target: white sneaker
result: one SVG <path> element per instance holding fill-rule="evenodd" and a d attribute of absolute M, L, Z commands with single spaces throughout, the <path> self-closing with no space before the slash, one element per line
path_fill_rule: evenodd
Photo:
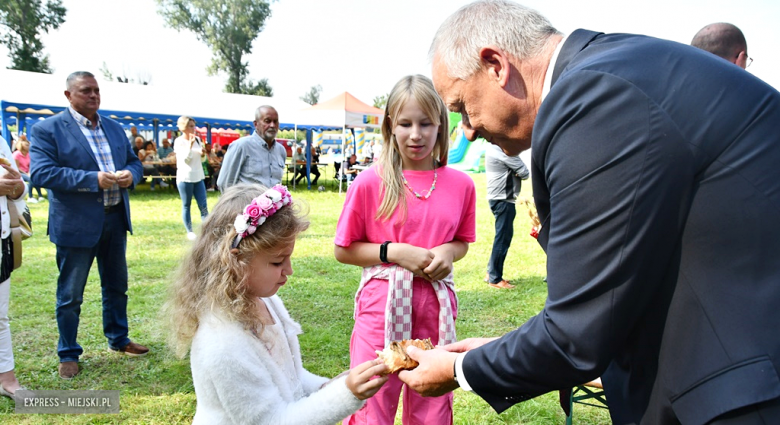
<path fill-rule="evenodd" d="M 27 200 L 27 203 L 38 203 L 38 200 L 36 198 L 32 197 Z"/>
<path fill-rule="evenodd" d="M 197 237 L 197 235 L 193 232 L 189 232 L 187 233 L 187 237 L 190 241 L 194 241 Z"/>
<path fill-rule="evenodd" d="M 151 187 L 150 189 L 151 191 L 155 191 L 155 187 Z"/>
<path fill-rule="evenodd" d="M 38 202 L 42 202 L 45 201 L 45 198 L 41 197 L 38 197 L 37 200 Z"/>
<path fill-rule="evenodd" d="M 161 181 L 160 184 L 161 187 L 165 188 L 169 186 L 169 184 L 163 181 Z"/>

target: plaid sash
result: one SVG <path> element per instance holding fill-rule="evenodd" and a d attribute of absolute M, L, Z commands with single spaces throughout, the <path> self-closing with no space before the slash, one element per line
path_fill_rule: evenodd
<path fill-rule="evenodd" d="M 358 299 L 366 283 L 372 279 L 388 280 L 388 292 L 385 313 L 385 348 L 390 342 L 411 339 L 412 323 L 412 281 L 414 276 L 412 272 L 395 264 L 387 265 L 380 264 L 363 268 L 360 284 L 355 296 L 355 312 L 352 317 L 356 317 Z M 440 304 L 439 313 L 439 345 L 449 344 L 456 341 L 453 311 L 449 296 L 448 288 L 454 291 L 454 283 L 452 273 L 445 278 L 431 283 L 435 291 Z"/>

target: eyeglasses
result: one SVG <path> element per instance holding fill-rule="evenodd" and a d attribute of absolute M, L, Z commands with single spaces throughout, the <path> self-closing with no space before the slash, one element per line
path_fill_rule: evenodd
<path fill-rule="evenodd" d="M 745 56 L 745 68 L 749 67 L 752 64 L 753 60 L 751 57 L 749 57 L 745 51 L 740 51 L 737 55 L 735 59 L 735 61 L 738 61 L 739 57 L 743 55 Z"/>

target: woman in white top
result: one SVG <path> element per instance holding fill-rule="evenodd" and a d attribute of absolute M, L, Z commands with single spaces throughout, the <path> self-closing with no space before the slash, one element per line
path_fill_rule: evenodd
<path fill-rule="evenodd" d="M 190 209 L 192 198 L 194 196 L 200 211 L 203 222 L 208 214 L 206 191 L 204 181 L 205 177 L 201 163 L 201 158 L 204 154 L 203 143 L 195 134 L 196 122 L 190 117 L 182 116 L 177 121 L 178 129 L 184 133 L 175 139 L 174 146 L 177 164 L 177 185 L 182 202 L 182 216 L 188 239 L 193 240 L 197 237 L 192 229 Z"/>
<path fill-rule="evenodd" d="M 8 313 L 10 290 L 10 276 L 14 266 L 9 217 L 8 210 L 13 207 L 23 211 L 26 207 L 22 198 L 25 192 L 25 186 L 11 153 L 10 148 L 6 140 L 0 137 L 0 157 L 6 160 L 0 166 L 0 209 L 2 220 L 0 220 L 0 347 L 0 395 L 12 398 L 17 390 L 22 389 L 14 373 L 14 362 Z"/>

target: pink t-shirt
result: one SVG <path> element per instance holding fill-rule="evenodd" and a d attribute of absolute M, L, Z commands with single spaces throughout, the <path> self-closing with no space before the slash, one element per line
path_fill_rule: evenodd
<path fill-rule="evenodd" d="M 20 171 L 26 174 L 29 174 L 29 170 L 30 162 L 29 154 L 24 156 L 18 149 L 12 153 L 12 156 L 17 163 Z"/>
<path fill-rule="evenodd" d="M 466 174 L 460 171 L 446 167 L 437 169 L 438 176 L 435 189 L 429 199 L 418 199 L 406 189 L 408 211 L 405 223 L 399 223 L 402 213 L 400 207 L 388 221 L 375 219 L 376 213 L 381 203 L 380 193 L 382 182 L 374 166 L 358 175 L 347 192 L 343 209 L 337 225 L 335 244 L 346 248 L 353 242 L 381 243 L 388 241 L 399 243 L 407 243 L 421 248 L 430 249 L 455 240 L 471 243 L 476 240 L 475 227 L 475 188 L 473 180 Z M 422 194 L 432 186 L 434 171 L 412 171 L 408 170 L 403 173 L 414 190 Z"/>

